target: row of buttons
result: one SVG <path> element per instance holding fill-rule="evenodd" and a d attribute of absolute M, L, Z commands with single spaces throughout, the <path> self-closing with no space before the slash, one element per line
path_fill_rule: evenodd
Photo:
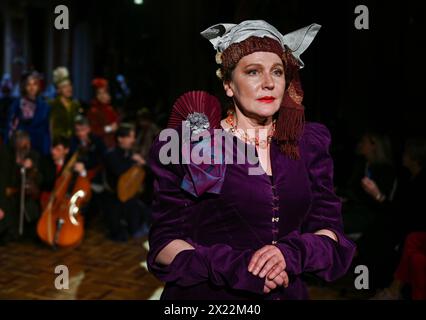
<path fill-rule="evenodd" d="M 272 228 L 272 238 L 273 238 L 272 243 L 274 246 L 277 242 L 277 241 L 279 230 L 277 224 L 279 221 L 279 201 L 278 203 L 279 198 L 277 194 L 276 193 L 276 187 L 277 186 L 273 185 L 271 187 L 273 195 L 272 198 L 272 215 L 273 213 L 272 220 L 273 225 Z"/>

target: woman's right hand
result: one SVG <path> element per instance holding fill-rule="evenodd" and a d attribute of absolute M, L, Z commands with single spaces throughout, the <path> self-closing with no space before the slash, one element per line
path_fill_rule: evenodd
<path fill-rule="evenodd" d="M 367 177 L 365 177 L 361 180 L 361 184 L 364 190 L 372 197 L 378 201 L 381 202 L 384 200 L 384 196 L 379 188 L 375 182 L 375 181 Z"/>

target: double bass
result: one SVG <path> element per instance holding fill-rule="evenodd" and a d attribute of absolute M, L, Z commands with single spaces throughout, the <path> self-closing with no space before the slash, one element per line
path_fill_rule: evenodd
<path fill-rule="evenodd" d="M 84 235 L 84 219 L 80 212 L 82 207 L 88 202 L 91 196 L 91 185 L 90 181 L 87 177 L 83 177 L 74 172 L 74 165 L 78 160 L 80 151 L 76 151 L 66 164 L 60 176 L 56 180 L 55 185 L 48 202 L 38 222 L 37 229 L 38 235 L 43 242 L 55 248 L 58 246 L 63 247 L 71 247 L 76 246 L 81 243 Z"/>

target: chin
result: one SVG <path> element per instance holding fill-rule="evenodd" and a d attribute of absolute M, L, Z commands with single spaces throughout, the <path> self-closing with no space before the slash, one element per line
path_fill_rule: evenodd
<path fill-rule="evenodd" d="M 279 106 L 278 106 L 274 104 L 269 105 L 267 104 L 259 104 L 261 105 L 256 105 L 254 109 L 253 108 L 253 113 L 254 113 L 259 116 L 264 117 L 270 117 L 274 115 L 279 109 Z"/>

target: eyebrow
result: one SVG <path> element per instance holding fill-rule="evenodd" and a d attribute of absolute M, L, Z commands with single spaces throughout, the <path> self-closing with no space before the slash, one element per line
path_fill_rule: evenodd
<path fill-rule="evenodd" d="M 250 64 L 244 67 L 244 68 L 255 67 L 262 67 L 263 69 L 263 65 L 258 63 L 253 63 L 251 64 Z M 276 63 L 274 64 L 273 64 L 271 68 L 273 68 L 277 66 L 284 67 L 283 63 Z"/>

